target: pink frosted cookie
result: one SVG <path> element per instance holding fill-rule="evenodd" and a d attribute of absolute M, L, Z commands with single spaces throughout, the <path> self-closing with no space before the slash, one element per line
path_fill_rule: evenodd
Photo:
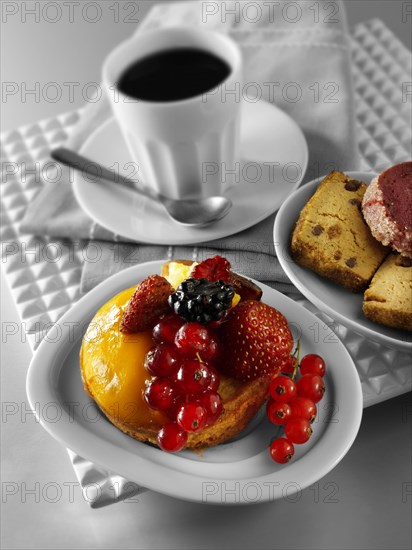
<path fill-rule="evenodd" d="M 412 162 L 404 162 L 388 169 L 372 180 L 364 195 L 362 203 L 362 209 L 365 220 L 370 228 L 372 235 L 386 246 L 390 246 L 404 256 L 412 258 Z"/>

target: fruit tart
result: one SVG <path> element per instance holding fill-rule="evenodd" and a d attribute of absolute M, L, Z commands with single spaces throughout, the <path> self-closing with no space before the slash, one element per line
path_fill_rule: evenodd
<path fill-rule="evenodd" d="M 176 260 L 163 264 L 160 274 L 153 274 L 134 287 L 122 291 L 102 306 L 91 322 L 84 336 L 80 354 L 80 369 L 85 389 L 111 423 L 135 439 L 156 445 L 166 451 L 175 452 L 185 448 L 198 449 L 216 445 L 233 438 L 244 429 L 268 398 L 270 384 L 290 359 L 294 341 L 286 319 L 281 313 L 261 300 L 262 292 L 257 285 L 232 271 L 230 264 L 224 257 L 216 256 L 201 262 Z"/>

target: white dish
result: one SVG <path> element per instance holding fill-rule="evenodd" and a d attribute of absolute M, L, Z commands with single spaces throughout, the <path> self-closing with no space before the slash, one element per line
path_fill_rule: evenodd
<path fill-rule="evenodd" d="M 131 191 L 121 188 L 113 190 L 113 186 L 85 179 L 80 172 L 75 172 L 73 189 L 79 203 L 88 215 L 102 226 L 124 238 L 147 243 L 172 245 L 193 244 L 218 239 L 238 232 L 252 226 L 275 212 L 290 193 L 298 187 L 306 171 L 308 160 L 307 143 L 299 126 L 284 112 L 263 100 L 254 103 L 244 102 L 242 106 L 241 133 L 241 161 L 236 175 L 241 181 L 226 192 L 233 202 L 233 207 L 224 219 L 207 227 L 193 228 L 180 225 L 169 218 L 162 206 Z M 123 137 L 115 119 L 110 119 L 94 131 L 81 149 L 81 153 L 91 159 L 130 177 L 137 177 L 136 164 L 132 163 Z M 227 182 L 231 176 L 226 172 Z"/>
<path fill-rule="evenodd" d="M 159 272 L 162 262 L 151 262 L 124 270 L 99 285 L 73 306 L 50 331 L 39 347 L 30 365 L 27 378 L 27 392 L 30 404 L 42 426 L 54 437 L 71 450 L 109 471 L 115 472 L 140 485 L 168 495 L 187 500 L 220 504 L 243 504 L 268 501 L 291 495 L 316 482 L 338 464 L 353 443 L 359 429 L 362 413 L 362 393 L 359 378 L 353 362 L 344 346 L 334 334 L 310 312 L 287 297 L 262 284 L 264 301 L 277 308 L 286 315 L 296 336 L 300 336 L 302 353 L 317 352 L 325 358 L 328 368 L 325 380 L 328 393 L 319 405 L 318 419 L 314 422 L 314 433 L 308 444 L 297 446 L 295 456 L 289 464 L 281 465 L 274 463 L 269 456 L 268 447 L 271 438 L 277 434 L 276 428 L 267 421 L 263 413 L 261 422 L 236 440 L 205 450 L 202 454 L 186 451 L 173 455 L 137 441 L 121 432 L 105 419 L 83 389 L 79 368 L 79 350 L 85 329 L 99 307 L 117 292 L 138 282 L 150 274 Z M 318 343 L 313 342 L 313 326 L 318 326 Z"/>
<path fill-rule="evenodd" d="M 362 308 L 363 293 L 354 294 L 335 283 L 315 273 L 296 264 L 290 256 L 290 241 L 293 229 L 301 210 L 312 195 L 323 178 L 323 177 L 306 184 L 291 195 L 280 208 L 274 224 L 274 241 L 280 263 L 290 280 L 306 298 L 322 311 L 326 313 L 335 320 L 372 340 L 404 352 L 410 351 L 411 345 L 407 332 L 376 324 L 369 320 L 363 315 Z M 353 178 L 361 180 L 368 184 L 376 174 L 363 172 L 346 172 Z"/>

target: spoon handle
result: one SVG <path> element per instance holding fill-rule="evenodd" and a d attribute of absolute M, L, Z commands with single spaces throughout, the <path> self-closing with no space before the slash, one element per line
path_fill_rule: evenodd
<path fill-rule="evenodd" d="M 140 182 L 125 177 L 75 152 L 64 147 L 59 147 L 51 151 L 51 157 L 60 163 L 82 172 L 83 175 L 88 175 L 94 181 L 101 179 L 116 185 L 120 185 L 135 192 L 137 192 L 154 200 L 158 201 L 160 197 L 155 192 L 148 188 L 143 186 Z"/>

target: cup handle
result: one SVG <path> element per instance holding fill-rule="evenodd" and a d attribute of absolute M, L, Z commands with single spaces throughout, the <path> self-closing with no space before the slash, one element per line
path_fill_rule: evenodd
<path fill-rule="evenodd" d="M 141 495 L 150 490 L 117 474 L 112 473 L 100 467 L 69 449 L 67 449 L 68 454 L 82 491 L 82 495 L 84 500 L 91 508 L 95 509 L 114 504 L 120 501 L 135 502 L 140 502 Z"/>

